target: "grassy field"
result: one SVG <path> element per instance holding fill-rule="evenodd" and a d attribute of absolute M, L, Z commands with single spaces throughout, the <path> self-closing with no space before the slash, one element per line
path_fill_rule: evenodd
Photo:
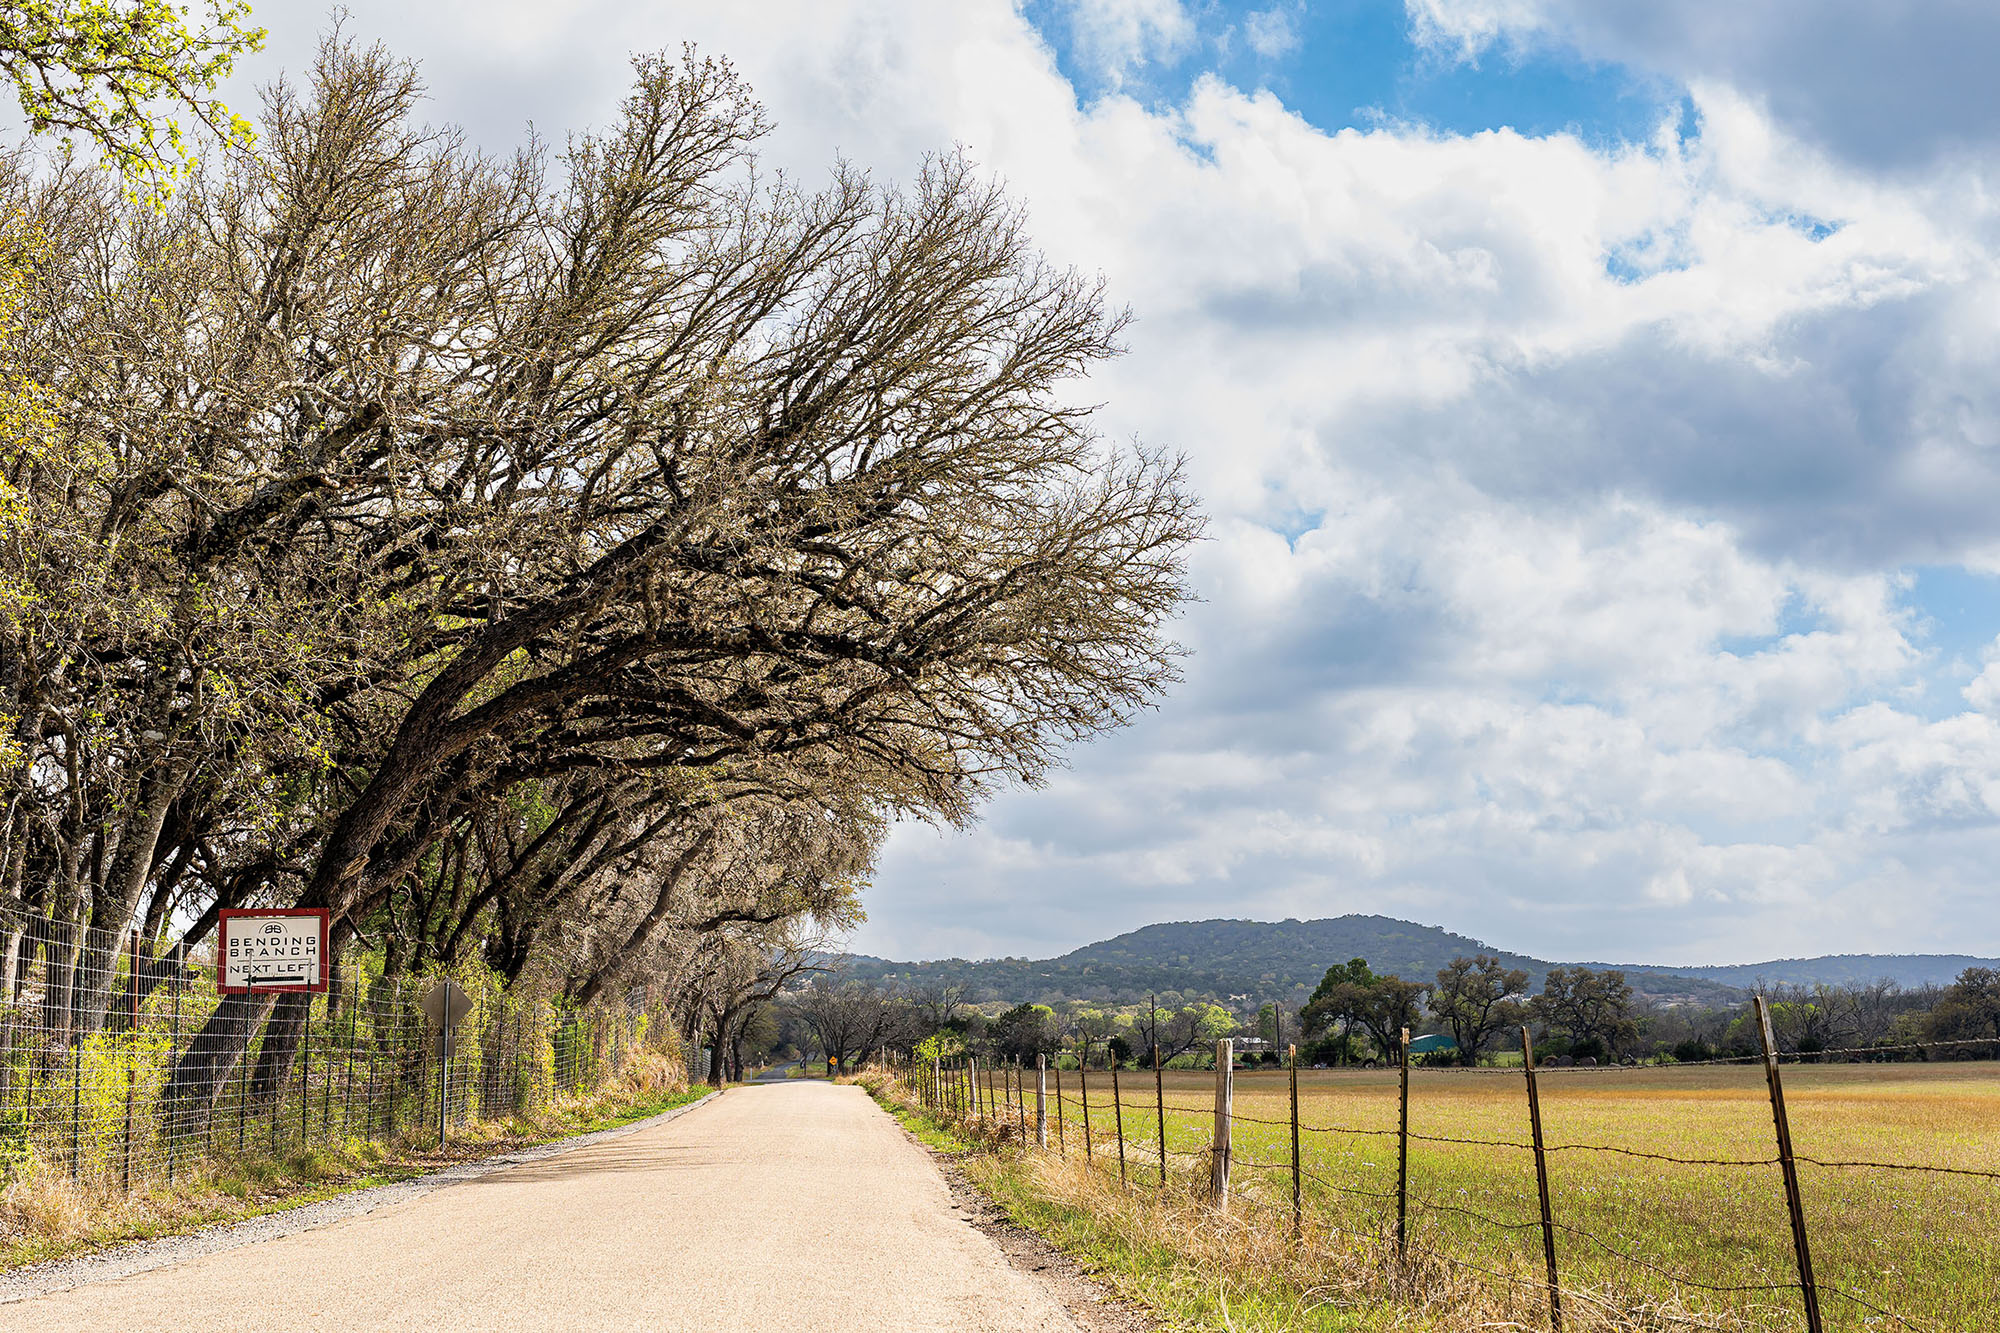
<path fill-rule="evenodd" d="M 1547 1072 L 1541 1085 L 1562 1280 L 1575 1324 L 1589 1323 L 1595 1301 L 1625 1312 L 1623 1327 L 1671 1327 L 1684 1318 L 1722 1327 L 1803 1328 L 1796 1272 L 1763 1074 L 1755 1066 Z M 1925 1329 L 1991 1329 L 2000 1281 L 2000 1181 L 1972 1176 L 1802 1164 L 1805 1206 L 1828 1329 L 1853 1330 L 1904 1326 L 1838 1294 L 1843 1291 Z M 1541 1246 L 1531 1153 L 1518 1148 L 1434 1141 L 1467 1138 L 1525 1145 L 1530 1134 L 1520 1073 L 1420 1070 L 1412 1072 L 1411 1134 L 1410 1168 L 1411 1242 L 1434 1266 L 1448 1259 L 1507 1276 L 1504 1280 L 1456 1270 L 1494 1288 L 1501 1308 L 1540 1323 Z M 2000 1171 L 2000 1065 L 1982 1064 L 1787 1066 L 1785 1078 L 1795 1149 L 1804 1158 Z M 1303 1071 L 1300 1078 L 1307 1226 L 1321 1252 L 1378 1255 L 1395 1217 L 1397 1089 L 1394 1071 Z M 1281 1238 L 1290 1224 L 1288 1097 L 1282 1072 L 1236 1075 L 1234 1145 L 1237 1226 Z M 1171 1071 L 1165 1078 L 1170 1195 L 1198 1199 L 1207 1178 L 1214 1075 Z M 1122 1077 L 1129 1176 L 1136 1188 L 1158 1181 L 1152 1077 Z M 1109 1077 L 1092 1073 L 1090 1092 L 1095 1167 L 1114 1182 L 1117 1171 Z M 1063 1075 L 1063 1133 L 1071 1172 L 1082 1148 L 1077 1078 Z M 1686 1164 L 1627 1154 L 1653 1154 L 1731 1164 Z M 1010 1177 L 1003 1187 L 1021 1193 L 1027 1179 Z"/>

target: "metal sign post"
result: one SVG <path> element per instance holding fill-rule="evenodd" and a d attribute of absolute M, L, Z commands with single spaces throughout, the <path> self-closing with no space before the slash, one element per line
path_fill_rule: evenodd
<path fill-rule="evenodd" d="M 432 1031 L 439 1035 L 439 1105 L 438 1120 L 441 1150 L 448 1138 L 449 1066 L 453 1042 L 453 1030 L 470 1013 L 471 999 L 459 984 L 448 978 L 440 982 L 421 998 L 420 1007 Z"/>

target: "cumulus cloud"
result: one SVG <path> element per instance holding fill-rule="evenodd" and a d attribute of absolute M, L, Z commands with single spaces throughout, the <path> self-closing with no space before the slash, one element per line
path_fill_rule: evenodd
<path fill-rule="evenodd" d="M 1181 449 L 1216 521 L 1193 566 L 1202 601 L 1176 630 L 1194 649 L 1185 686 L 1132 729 L 1082 748 L 1044 791 L 1004 793 L 971 835 L 901 828 L 887 850 L 858 947 L 903 955 L 1047 951 L 1162 918 L 1383 911 L 1433 921 L 1545 956 L 1718 961 L 1856 948 L 2000 947 L 1984 869 L 2000 851 L 2000 666 L 1970 665 L 1950 681 L 1964 707 L 1926 715 L 1917 696 L 1940 670 L 1906 601 L 1906 564 L 1992 562 L 2000 542 L 1995 206 L 1945 153 L 1942 128 L 1884 172 L 1865 139 L 1814 113 L 1775 57 L 1708 57 L 1702 23 L 1775 32 L 1788 6 L 1585 6 L 1550 0 L 1410 0 L 1416 31 L 1454 59 L 1513 42 L 1558 40 L 1607 60 L 1670 20 L 1687 31 L 1660 46 L 1695 91 L 1696 119 L 1622 146 L 1499 130 L 1455 136 L 1402 125 L 1327 133 L 1275 97 L 1204 76 L 1177 105 L 1147 105 L 1119 92 L 1116 72 L 1190 53 L 1189 11 L 1170 3 L 1076 3 L 1056 19 L 1107 85 L 1083 96 L 1059 73 L 1051 39 L 1008 3 L 774 4 L 748 15 L 720 6 L 602 7 L 558 23 L 544 8 L 356 5 L 353 27 L 425 58 L 439 113 L 504 149 L 530 117 L 549 132 L 604 121 L 615 107 L 623 50 L 695 40 L 734 57 L 772 105 L 774 161 L 811 180 L 840 152 L 886 178 L 907 178 L 925 152 L 960 144 L 1027 204 L 1034 233 L 1057 259 L 1100 272 L 1136 315 L 1128 353 L 1074 392 L 1104 406 L 1104 431 Z M 268 3 L 259 15 L 282 33 L 319 17 Z"/>

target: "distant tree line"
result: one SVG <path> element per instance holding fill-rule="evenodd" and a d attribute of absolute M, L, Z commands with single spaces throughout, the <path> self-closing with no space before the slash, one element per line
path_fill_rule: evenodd
<path fill-rule="evenodd" d="M 1686 1061 L 1747 1056 L 1762 1050 L 1750 1005 L 1658 1005 L 1638 1000 L 1621 970 L 1551 967 L 1539 992 L 1530 994 L 1530 975 L 1486 955 L 1456 958 L 1427 982 L 1377 975 L 1359 958 L 1330 968 L 1300 1013 L 1306 1058 L 1316 1063 L 1343 1064 L 1394 1059 L 1405 1030 L 1420 1035 L 1429 1023 L 1452 1040 L 1424 1058 L 1439 1062 L 1476 1063 L 1498 1049 L 1520 1049 L 1518 1031 L 1525 1026 L 1535 1035 L 1538 1057 L 1563 1061 Z M 1888 979 L 1862 986 L 1784 985 L 1765 988 L 1775 1040 L 1783 1053 L 1803 1055 L 1840 1051 L 1855 1059 L 1950 1058 L 1952 1042 L 2000 1041 L 2000 970 L 1972 966 L 1948 987 L 1905 988 Z"/>
<path fill-rule="evenodd" d="M 843 976 L 835 973 L 804 979 L 744 1016 L 738 1035 L 728 1039 L 730 1076 L 740 1077 L 753 1067 L 832 1059 L 840 1069 L 851 1069 L 889 1050 L 943 1060 L 973 1059 L 1033 1066 L 1039 1056 L 1057 1067 L 1150 1066 L 1156 1052 L 1163 1067 L 1212 1062 L 1214 1041 L 1242 1030 L 1236 1014 L 1210 1001 L 1169 996 L 1155 1005 L 1114 1007 L 1075 1003 L 973 1004 L 964 987 L 947 984 L 911 986 Z"/>

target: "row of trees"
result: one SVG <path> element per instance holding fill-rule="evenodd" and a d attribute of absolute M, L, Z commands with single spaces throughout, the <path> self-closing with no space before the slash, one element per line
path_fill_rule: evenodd
<path fill-rule="evenodd" d="M 67 942 L 7 933 L 4 977 L 23 976 L 22 949 L 48 949 L 47 1026 L 82 1036 L 106 1023 L 115 953 L 134 929 L 148 958 L 199 949 L 225 907 L 316 907 L 331 913 L 335 952 L 379 950 L 385 977 L 468 966 L 572 1004 L 643 981 L 680 994 L 687 1035 L 722 1047 L 854 920 L 882 831 L 898 817 L 962 823 L 996 781 L 1038 781 L 1065 744 L 1121 723 L 1173 678 L 1176 649 L 1159 627 L 1185 595 L 1180 555 L 1200 524 L 1174 459 L 1104 445 L 1064 386 L 1115 349 L 1120 320 L 1092 281 L 1044 263 L 1007 198 L 954 157 L 935 160 L 904 190 L 840 167 L 816 190 L 758 172 L 764 113 L 725 61 L 644 57 L 614 129 L 496 159 L 415 118 L 422 84 L 409 64 L 334 36 L 304 80 L 270 90 L 257 144 L 212 152 L 163 203 L 73 164 L 0 163 L 6 230 L 0 373 L 16 407 L 0 419 L 0 904 L 75 926 Z M 260 1087 L 279 1086 L 305 1015 L 298 998 L 228 997 L 173 1071 L 173 1104 L 200 1117 L 262 1024 Z"/>
<path fill-rule="evenodd" d="M 1529 973 L 1480 955 L 1456 959 L 1428 983 L 1374 975 L 1363 958 L 1330 968 L 1299 1016 L 1315 1059 L 1344 1063 L 1359 1058 L 1386 1058 L 1398 1050 L 1404 1029 L 1419 1033 L 1427 1020 L 1453 1039 L 1453 1058 L 1470 1063 L 1499 1046 L 1518 1046 L 1517 1029 L 1526 1025 L 1537 1033 L 1538 1048 L 1553 1056 L 1595 1060 L 1670 1056 L 1682 1060 L 1751 1055 L 1761 1048 L 1748 1006 L 1652 1008 L 1638 1002 L 1620 970 L 1551 967 L 1539 992 L 1531 995 Z M 1784 1052 L 1802 1053 L 2000 1039 L 2000 970 L 1968 968 L 1951 987 L 1903 988 L 1886 979 L 1866 986 L 1776 986 L 1766 991 L 1775 1039 Z"/>
<path fill-rule="evenodd" d="M 1087 1057 L 1096 1068 L 1115 1063 L 1149 1065 L 1156 1045 L 1162 1064 L 1204 1054 L 1214 1039 L 1240 1031 L 1236 1017 L 1221 1006 L 1201 1000 L 1117 1010 L 1077 1003 L 1053 1007 L 1028 1002 L 990 1012 L 967 1002 L 965 988 L 951 985 L 908 987 L 844 979 L 830 972 L 786 986 L 782 993 L 744 1012 L 726 1038 L 727 1066 L 735 1077 L 752 1065 L 817 1055 L 849 1068 L 884 1051 L 922 1051 L 942 1059 L 968 1055 L 987 1061 L 1018 1061 L 1031 1067 L 1038 1056 L 1070 1064 Z"/>
<path fill-rule="evenodd" d="M 1156 1046 L 1162 1063 L 1205 1063 L 1213 1040 L 1226 1036 L 1261 1039 L 1267 1060 L 1295 1041 L 1308 1062 L 1337 1063 L 1393 1059 L 1405 1031 L 1442 1030 L 1453 1044 L 1428 1059 L 1474 1061 L 1499 1048 L 1518 1048 L 1517 1029 L 1529 1026 L 1545 1059 L 1695 1060 L 1753 1055 L 1761 1050 L 1749 1005 L 1656 1007 L 1639 1000 L 1618 970 L 1554 967 L 1532 995 L 1529 975 L 1486 956 L 1456 959 L 1430 983 L 1375 974 L 1361 958 L 1333 967 L 1297 1015 L 1266 1002 L 1248 1022 L 1214 1002 L 1174 995 L 1164 1003 L 1119 1008 L 1077 1001 L 1059 1004 L 973 1005 L 966 986 L 884 984 L 841 977 L 837 961 L 817 956 L 774 957 L 767 981 L 722 1021 L 726 1067 L 738 1076 L 750 1065 L 815 1055 L 851 1067 L 889 1050 L 1032 1064 L 1039 1055 L 1071 1067 L 1086 1054 L 1093 1066 L 1150 1067 Z M 1973 967 L 1949 987 L 1902 988 L 1887 980 L 1860 987 L 1774 987 L 1765 991 L 1778 1045 L 1788 1053 L 1859 1050 L 1906 1057 L 1941 1043 L 2000 1043 L 2000 971 Z"/>

